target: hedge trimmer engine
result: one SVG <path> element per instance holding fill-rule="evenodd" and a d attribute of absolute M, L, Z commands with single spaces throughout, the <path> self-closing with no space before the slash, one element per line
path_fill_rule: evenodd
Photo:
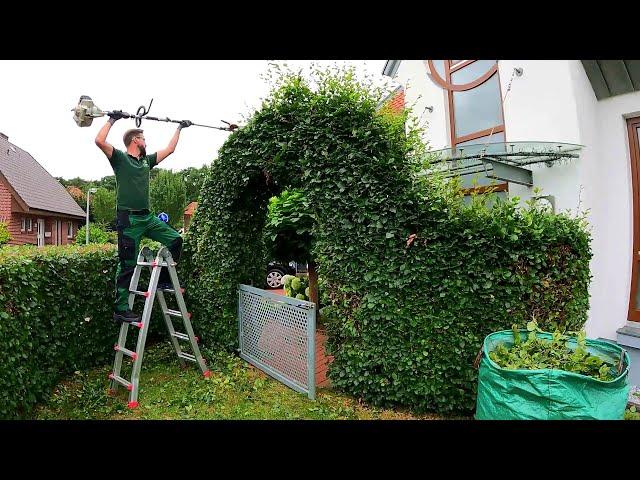
<path fill-rule="evenodd" d="M 97 118 L 105 115 L 106 113 L 102 111 L 95 105 L 90 97 L 84 95 L 80 97 L 78 105 L 72 110 L 74 113 L 74 120 L 79 127 L 86 127 L 91 125 L 94 118 Z"/>
<path fill-rule="evenodd" d="M 86 127 L 92 124 L 93 119 L 114 113 L 111 111 L 103 111 L 95 105 L 91 97 L 82 94 L 77 106 L 72 109 L 74 113 L 73 119 L 79 127 Z M 151 107 L 153 100 L 152 98 L 148 108 L 143 105 L 139 107 L 135 115 L 120 111 L 115 111 L 123 118 L 131 118 L 135 119 L 136 127 L 140 127 L 143 118 L 150 120 L 176 123 L 180 123 L 184 120 L 173 120 L 167 117 L 162 118 L 147 116 Z M 191 125 L 198 126 L 226 131 L 233 131 L 239 128 L 239 126 L 228 122 L 224 120 L 220 120 L 228 126 L 224 127 L 212 126 L 194 123 L 192 121 Z"/>

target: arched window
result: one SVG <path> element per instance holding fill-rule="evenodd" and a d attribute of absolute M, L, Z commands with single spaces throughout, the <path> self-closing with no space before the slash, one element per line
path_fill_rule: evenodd
<path fill-rule="evenodd" d="M 449 114 L 451 141 L 451 147 L 466 143 L 482 143 L 486 141 L 492 131 L 491 142 L 504 142 L 504 122 L 497 60 L 428 60 L 429 74 L 432 80 L 447 91 L 449 107 Z"/>
<path fill-rule="evenodd" d="M 451 147 L 459 147 L 471 144 L 494 143 L 505 142 L 505 130 L 502 99 L 497 60 L 426 60 L 430 78 L 447 92 Z"/>

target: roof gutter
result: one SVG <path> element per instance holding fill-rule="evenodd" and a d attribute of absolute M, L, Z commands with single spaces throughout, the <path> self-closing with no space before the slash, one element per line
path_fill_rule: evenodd
<path fill-rule="evenodd" d="M 382 74 L 390 77 L 393 78 L 396 74 L 400 65 L 401 60 L 387 60 L 383 69 L 383 70 Z"/>

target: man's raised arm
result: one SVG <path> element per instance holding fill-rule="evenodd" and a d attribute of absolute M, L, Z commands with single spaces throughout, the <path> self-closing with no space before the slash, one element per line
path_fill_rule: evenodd
<path fill-rule="evenodd" d="M 157 153 L 156 164 L 158 164 L 167 157 L 174 152 L 178 142 L 180 134 L 181 128 L 186 128 L 192 125 L 192 122 L 188 120 L 183 120 L 179 125 L 171 140 L 166 148 L 158 151 Z"/>
<path fill-rule="evenodd" d="M 117 111 L 110 113 L 109 115 L 109 119 L 102 128 L 101 128 L 96 137 L 95 140 L 96 145 L 104 152 L 108 159 L 110 159 L 113 153 L 114 147 L 106 142 L 106 138 L 109 132 L 112 125 L 119 119 L 124 117 Z"/>

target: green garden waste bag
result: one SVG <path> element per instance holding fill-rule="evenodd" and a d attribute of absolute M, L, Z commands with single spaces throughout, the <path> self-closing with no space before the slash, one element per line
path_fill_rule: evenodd
<path fill-rule="evenodd" d="M 622 420 L 627 403 L 629 390 L 628 377 L 630 362 L 628 353 L 617 345 L 599 340 L 585 340 L 588 352 L 598 356 L 617 365 L 624 351 L 624 368 L 621 374 L 611 381 L 603 381 L 587 376 L 567 371 L 546 369 L 542 370 L 511 370 L 502 368 L 489 358 L 489 353 L 501 342 L 509 349 L 513 344 L 513 332 L 508 330 L 491 333 L 485 338 L 479 370 L 478 383 L 477 405 L 475 418 L 479 420 L 573 420 L 577 419 Z M 546 332 L 537 334 L 540 338 L 551 339 L 552 335 Z M 571 348 L 576 347 L 576 340 L 568 340 L 567 345 Z M 526 338 L 527 330 L 521 330 L 521 338 Z"/>

